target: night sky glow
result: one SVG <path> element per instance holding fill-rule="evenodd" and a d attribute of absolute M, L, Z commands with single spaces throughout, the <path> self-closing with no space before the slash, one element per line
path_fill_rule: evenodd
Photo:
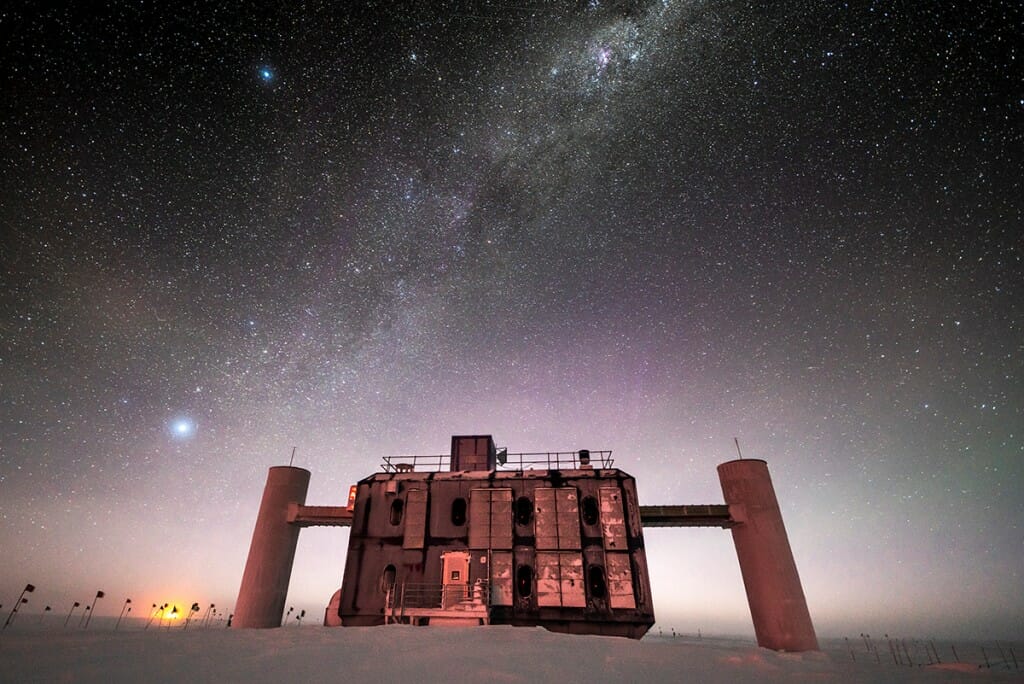
<path fill-rule="evenodd" d="M 184 11 L 164 3 L 3 9 L 5 66 L 0 72 L 0 603 L 11 604 L 27 581 L 38 587 L 27 610 L 108 593 L 96 612 L 116 612 L 121 602 L 234 605 L 267 467 L 294 461 L 313 472 L 309 504 L 341 505 L 351 484 L 376 470 L 383 454 L 446 453 L 451 434 L 489 433 L 512 451 L 611 449 L 647 504 L 722 502 L 714 465 L 743 453 L 768 460 L 818 633 L 1021 636 L 1024 631 L 1024 271 L 1024 85 L 1021 4 L 645 1 L 593 2 L 285 3 L 259 11 L 214 5 Z M 646 534 L 659 625 L 752 632 L 731 538 L 721 530 L 658 529 Z M 309 528 L 302 533 L 288 602 L 318 619 L 341 578 L 347 531 Z"/>

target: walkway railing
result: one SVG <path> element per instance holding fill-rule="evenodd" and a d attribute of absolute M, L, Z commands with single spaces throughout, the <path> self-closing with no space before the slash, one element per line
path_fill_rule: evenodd
<path fill-rule="evenodd" d="M 405 583 L 392 587 L 387 594 L 386 599 L 385 622 L 410 623 L 416 624 L 419 618 L 442 617 L 474 617 L 486 622 L 488 618 L 490 599 L 490 591 L 489 582 L 479 580 L 471 584 Z"/>

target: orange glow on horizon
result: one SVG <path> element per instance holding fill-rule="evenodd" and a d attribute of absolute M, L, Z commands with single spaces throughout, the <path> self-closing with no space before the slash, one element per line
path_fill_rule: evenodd
<path fill-rule="evenodd" d="M 159 605 L 154 612 L 154 619 L 171 621 L 184 619 L 187 614 L 187 608 L 192 603 L 186 603 L 184 609 L 181 602 L 175 602 L 171 601 L 166 603 L 166 607 L 162 611 Z M 176 612 L 172 612 L 174 608 L 178 608 Z"/>

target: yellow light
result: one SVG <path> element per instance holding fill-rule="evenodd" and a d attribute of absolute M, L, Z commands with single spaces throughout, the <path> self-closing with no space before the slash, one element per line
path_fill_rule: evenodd
<path fill-rule="evenodd" d="M 165 609 L 163 610 L 162 614 L 158 613 L 158 617 L 164 620 L 169 620 L 167 621 L 182 619 L 183 615 L 178 603 L 172 602 L 168 602 Z"/>

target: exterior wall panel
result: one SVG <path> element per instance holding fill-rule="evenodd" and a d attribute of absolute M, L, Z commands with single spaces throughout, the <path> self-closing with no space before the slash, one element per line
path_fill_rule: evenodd
<path fill-rule="evenodd" d="M 512 553 L 495 551 L 491 555 L 490 563 L 491 573 L 491 599 L 492 605 L 501 606 L 513 606 L 513 570 Z"/>
<path fill-rule="evenodd" d="M 427 520 L 428 491 L 420 489 L 411 489 L 407 494 L 404 517 L 404 526 L 403 549 L 423 549 Z"/>
<path fill-rule="evenodd" d="M 586 606 L 586 600 L 584 586 L 582 557 L 579 553 L 569 552 L 538 552 L 536 558 L 538 579 L 537 584 L 537 606 L 572 607 L 581 608 Z"/>
<path fill-rule="evenodd" d="M 604 548 L 609 551 L 621 551 L 627 549 L 626 525 L 623 512 L 621 491 L 617 488 L 599 487 L 600 518 Z"/>
<path fill-rule="evenodd" d="M 470 494 L 468 547 L 478 549 L 495 549 L 510 550 L 512 546 L 512 488 L 493 488 L 491 489 L 473 489 Z"/>
<path fill-rule="evenodd" d="M 633 575 L 630 564 L 630 557 L 628 553 L 617 553 L 608 552 L 606 556 L 606 572 L 608 588 L 609 604 L 611 608 L 636 609 L 633 582 Z"/>
<path fill-rule="evenodd" d="M 580 529 L 577 491 L 575 487 L 537 487 L 535 491 L 536 545 L 538 549 L 580 549 Z"/>

